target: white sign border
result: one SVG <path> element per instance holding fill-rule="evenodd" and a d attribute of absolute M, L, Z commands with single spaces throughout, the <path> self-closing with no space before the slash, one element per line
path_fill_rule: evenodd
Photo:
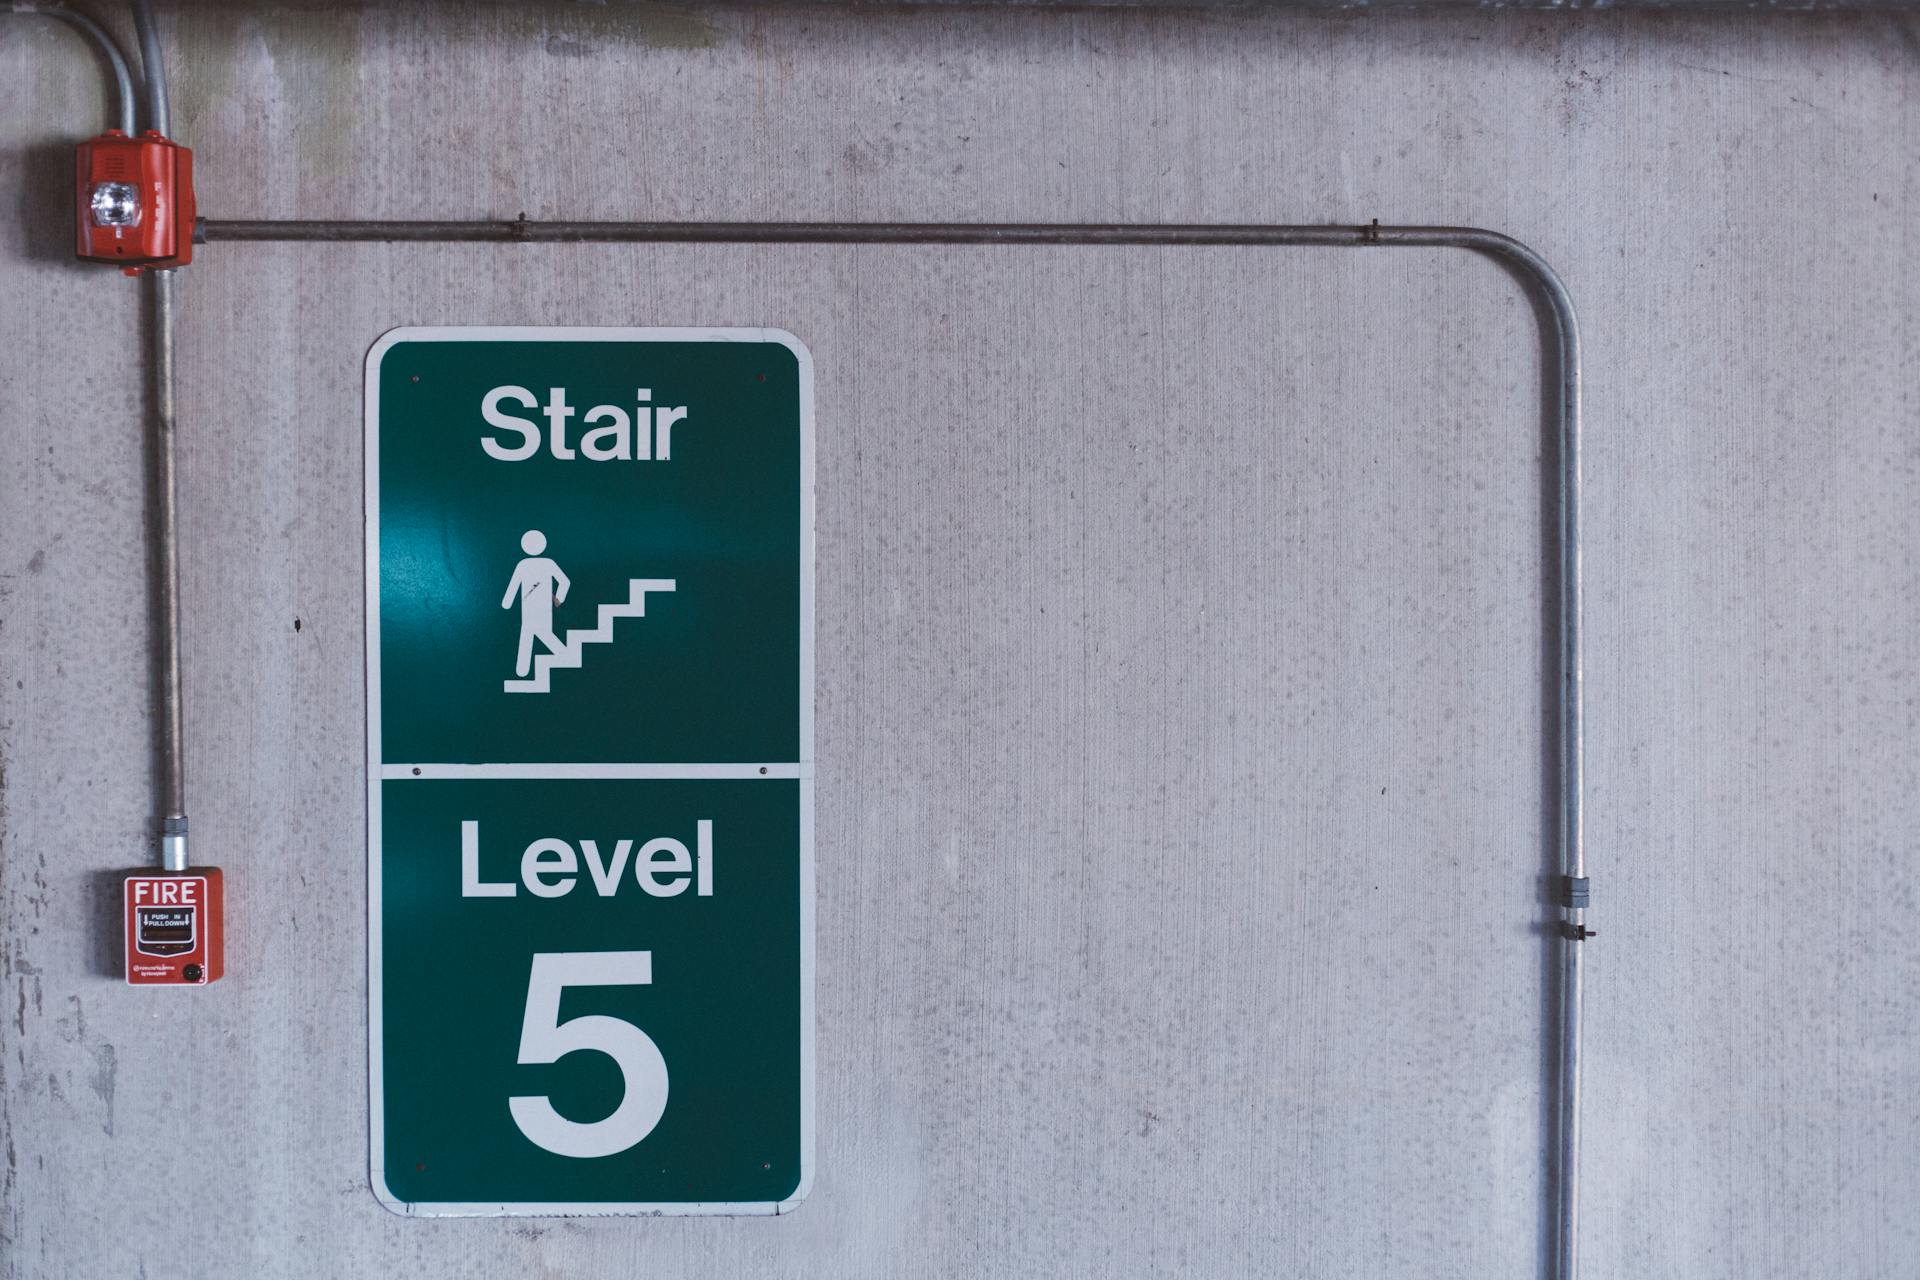
<path fill-rule="evenodd" d="M 711 328 L 555 326 L 399 326 L 382 334 L 366 355 L 364 393 L 365 660 L 366 664 L 368 898 L 367 941 L 369 1180 L 374 1196 L 390 1211 L 406 1217 L 783 1215 L 792 1211 L 812 1190 L 815 1162 L 815 939 L 814 828 L 815 431 L 813 362 L 810 351 L 795 335 L 781 328 Z M 793 1193 L 783 1201 L 715 1202 L 406 1202 L 393 1195 L 385 1182 L 382 1058 L 381 838 L 383 763 L 381 752 L 379 620 L 379 373 L 386 353 L 404 342 L 773 342 L 791 350 L 798 364 L 800 412 L 800 531 L 799 762 L 767 762 L 767 778 L 798 777 L 800 860 L 800 1179 Z M 711 776 L 712 765 L 688 764 L 683 777 Z M 570 766 L 542 766 L 542 776 L 562 776 L 549 770 L 568 770 Z M 581 776 L 594 776 L 594 766 L 581 766 Z"/>

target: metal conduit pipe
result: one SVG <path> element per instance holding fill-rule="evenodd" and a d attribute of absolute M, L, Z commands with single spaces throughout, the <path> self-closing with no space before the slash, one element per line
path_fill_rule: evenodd
<path fill-rule="evenodd" d="M 975 7 L 1028 9 L 1071 8 L 1148 9 L 1192 9 L 1239 13 L 1286 9 L 1333 10 L 1496 10 L 1505 9 L 1571 11 L 1622 9 L 1719 13 L 1761 12 L 1786 13 L 1842 11 L 1913 11 L 1920 8 L 1916 0 L 823 0 L 831 8 L 930 8 Z M 721 0 L 749 6 L 754 0 Z"/>
<path fill-rule="evenodd" d="M 150 514 L 154 543 L 151 553 L 152 626 L 155 637 L 154 669 L 157 726 L 156 783 L 158 793 L 160 864 L 165 871 L 185 871 L 189 865 L 184 752 L 184 716 L 181 663 L 176 455 L 175 326 L 172 271 L 148 271 L 147 280 L 152 489 Z"/>
<path fill-rule="evenodd" d="M 163 58 L 150 0 L 133 0 L 132 8 L 143 65 L 147 103 L 148 127 L 164 135 L 170 135 L 170 114 Z"/>
<path fill-rule="evenodd" d="M 93 43 L 107 62 L 116 86 L 116 127 L 129 136 L 133 136 L 136 130 L 135 115 L 136 94 L 133 79 L 126 56 L 113 36 L 91 17 L 61 5 L 14 2 L 5 7 L 9 12 L 41 15 L 59 20 L 74 28 Z"/>
<path fill-rule="evenodd" d="M 189 865 L 184 748 L 184 699 L 182 682 L 176 457 L 175 330 L 174 283 L 170 269 L 144 272 L 148 306 L 149 398 L 152 493 L 149 517 L 152 525 L 151 580 L 156 716 L 156 783 L 159 814 L 159 862 L 164 871 L 183 872 Z M 136 0 L 132 6 L 143 62 L 148 127 L 164 135 L 171 132 L 164 61 L 149 0 Z"/>
<path fill-rule="evenodd" d="M 1581 360 L 1577 322 L 1570 292 L 1549 263 L 1530 247 L 1506 235 L 1473 227 L 1361 226 L 711 222 L 199 220 L 195 229 L 196 242 L 626 243 L 1291 247 L 1296 246 L 1462 248 L 1491 256 L 1516 273 L 1543 309 L 1541 344 L 1551 396 L 1546 410 L 1560 450 L 1554 493 L 1558 612 L 1557 705 L 1547 708 L 1557 749 L 1556 848 L 1566 891 L 1556 905 L 1558 944 L 1555 1126 L 1547 1192 L 1554 1206 L 1553 1279 L 1577 1280 L 1582 1014 L 1582 949 L 1587 891 L 1584 844 L 1582 575 L 1579 520 L 1581 505 Z"/>

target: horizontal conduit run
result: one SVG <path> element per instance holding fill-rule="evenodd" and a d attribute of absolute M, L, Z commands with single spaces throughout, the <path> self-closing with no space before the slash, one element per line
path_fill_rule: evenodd
<path fill-rule="evenodd" d="M 1506 235 L 1478 228 L 1426 226 L 1022 224 L 806 222 L 652 222 L 530 221 L 199 220 L 195 242 L 410 243 L 593 243 L 983 246 L 1400 247 L 1467 249 L 1491 256 L 1516 274 L 1540 307 L 1549 429 L 1557 434 L 1560 462 L 1551 500 L 1555 512 L 1558 612 L 1558 701 L 1545 709 L 1550 739 L 1557 736 L 1557 842 L 1566 891 L 1554 904 L 1560 913 L 1555 1128 L 1546 1195 L 1554 1207 L 1551 1274 L 1555 1280 L 1576 1280 L 1582 1017 L 1582 958 L 1587 890 L 1584 849 L 1582 584 L 1579 523 L 1581 488 L 1581 363 L 1577 325 L 1570 293 L 1549 263 L 1531 248 Z"/>

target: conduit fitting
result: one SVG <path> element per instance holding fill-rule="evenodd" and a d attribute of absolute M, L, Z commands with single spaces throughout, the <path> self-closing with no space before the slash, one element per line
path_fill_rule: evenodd
<path fill-rule="evenodd" d="M 188 848 L 188 820 L 184 817 L 163 819 L 161 829 L 160 845 L 162 870 L 169 872 L 185 872 L 189 867 Z"/>
<path fill-rule="evenodd" d="M 1563 880 L 1563 906 L 1566 910 L 1569 918 L 1561 923 L 1559 931 L 1562 937 L 1571 942 L 1579 943 L 1598 936 L 1597 931 L 1587 928 L 1583 918 L 1590 901 L 1590 879 L 1584 876 L 1565 876 Z"/>

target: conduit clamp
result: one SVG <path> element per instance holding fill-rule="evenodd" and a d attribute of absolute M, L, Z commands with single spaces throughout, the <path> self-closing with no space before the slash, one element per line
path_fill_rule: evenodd
<path fill-rule="evenodd" d="M 1569 911 L 1584 911 L 1590 903 L 1590 878 L 1568 876 L 1562 878 L 1564 893 L 1562 905 Z M 1560 934 L 1569 941 L 1582 942 L 1598 936 L 1597 931 L 1587 928 L 1584 922 L 1562 921 L 1560 927 Z"/>

